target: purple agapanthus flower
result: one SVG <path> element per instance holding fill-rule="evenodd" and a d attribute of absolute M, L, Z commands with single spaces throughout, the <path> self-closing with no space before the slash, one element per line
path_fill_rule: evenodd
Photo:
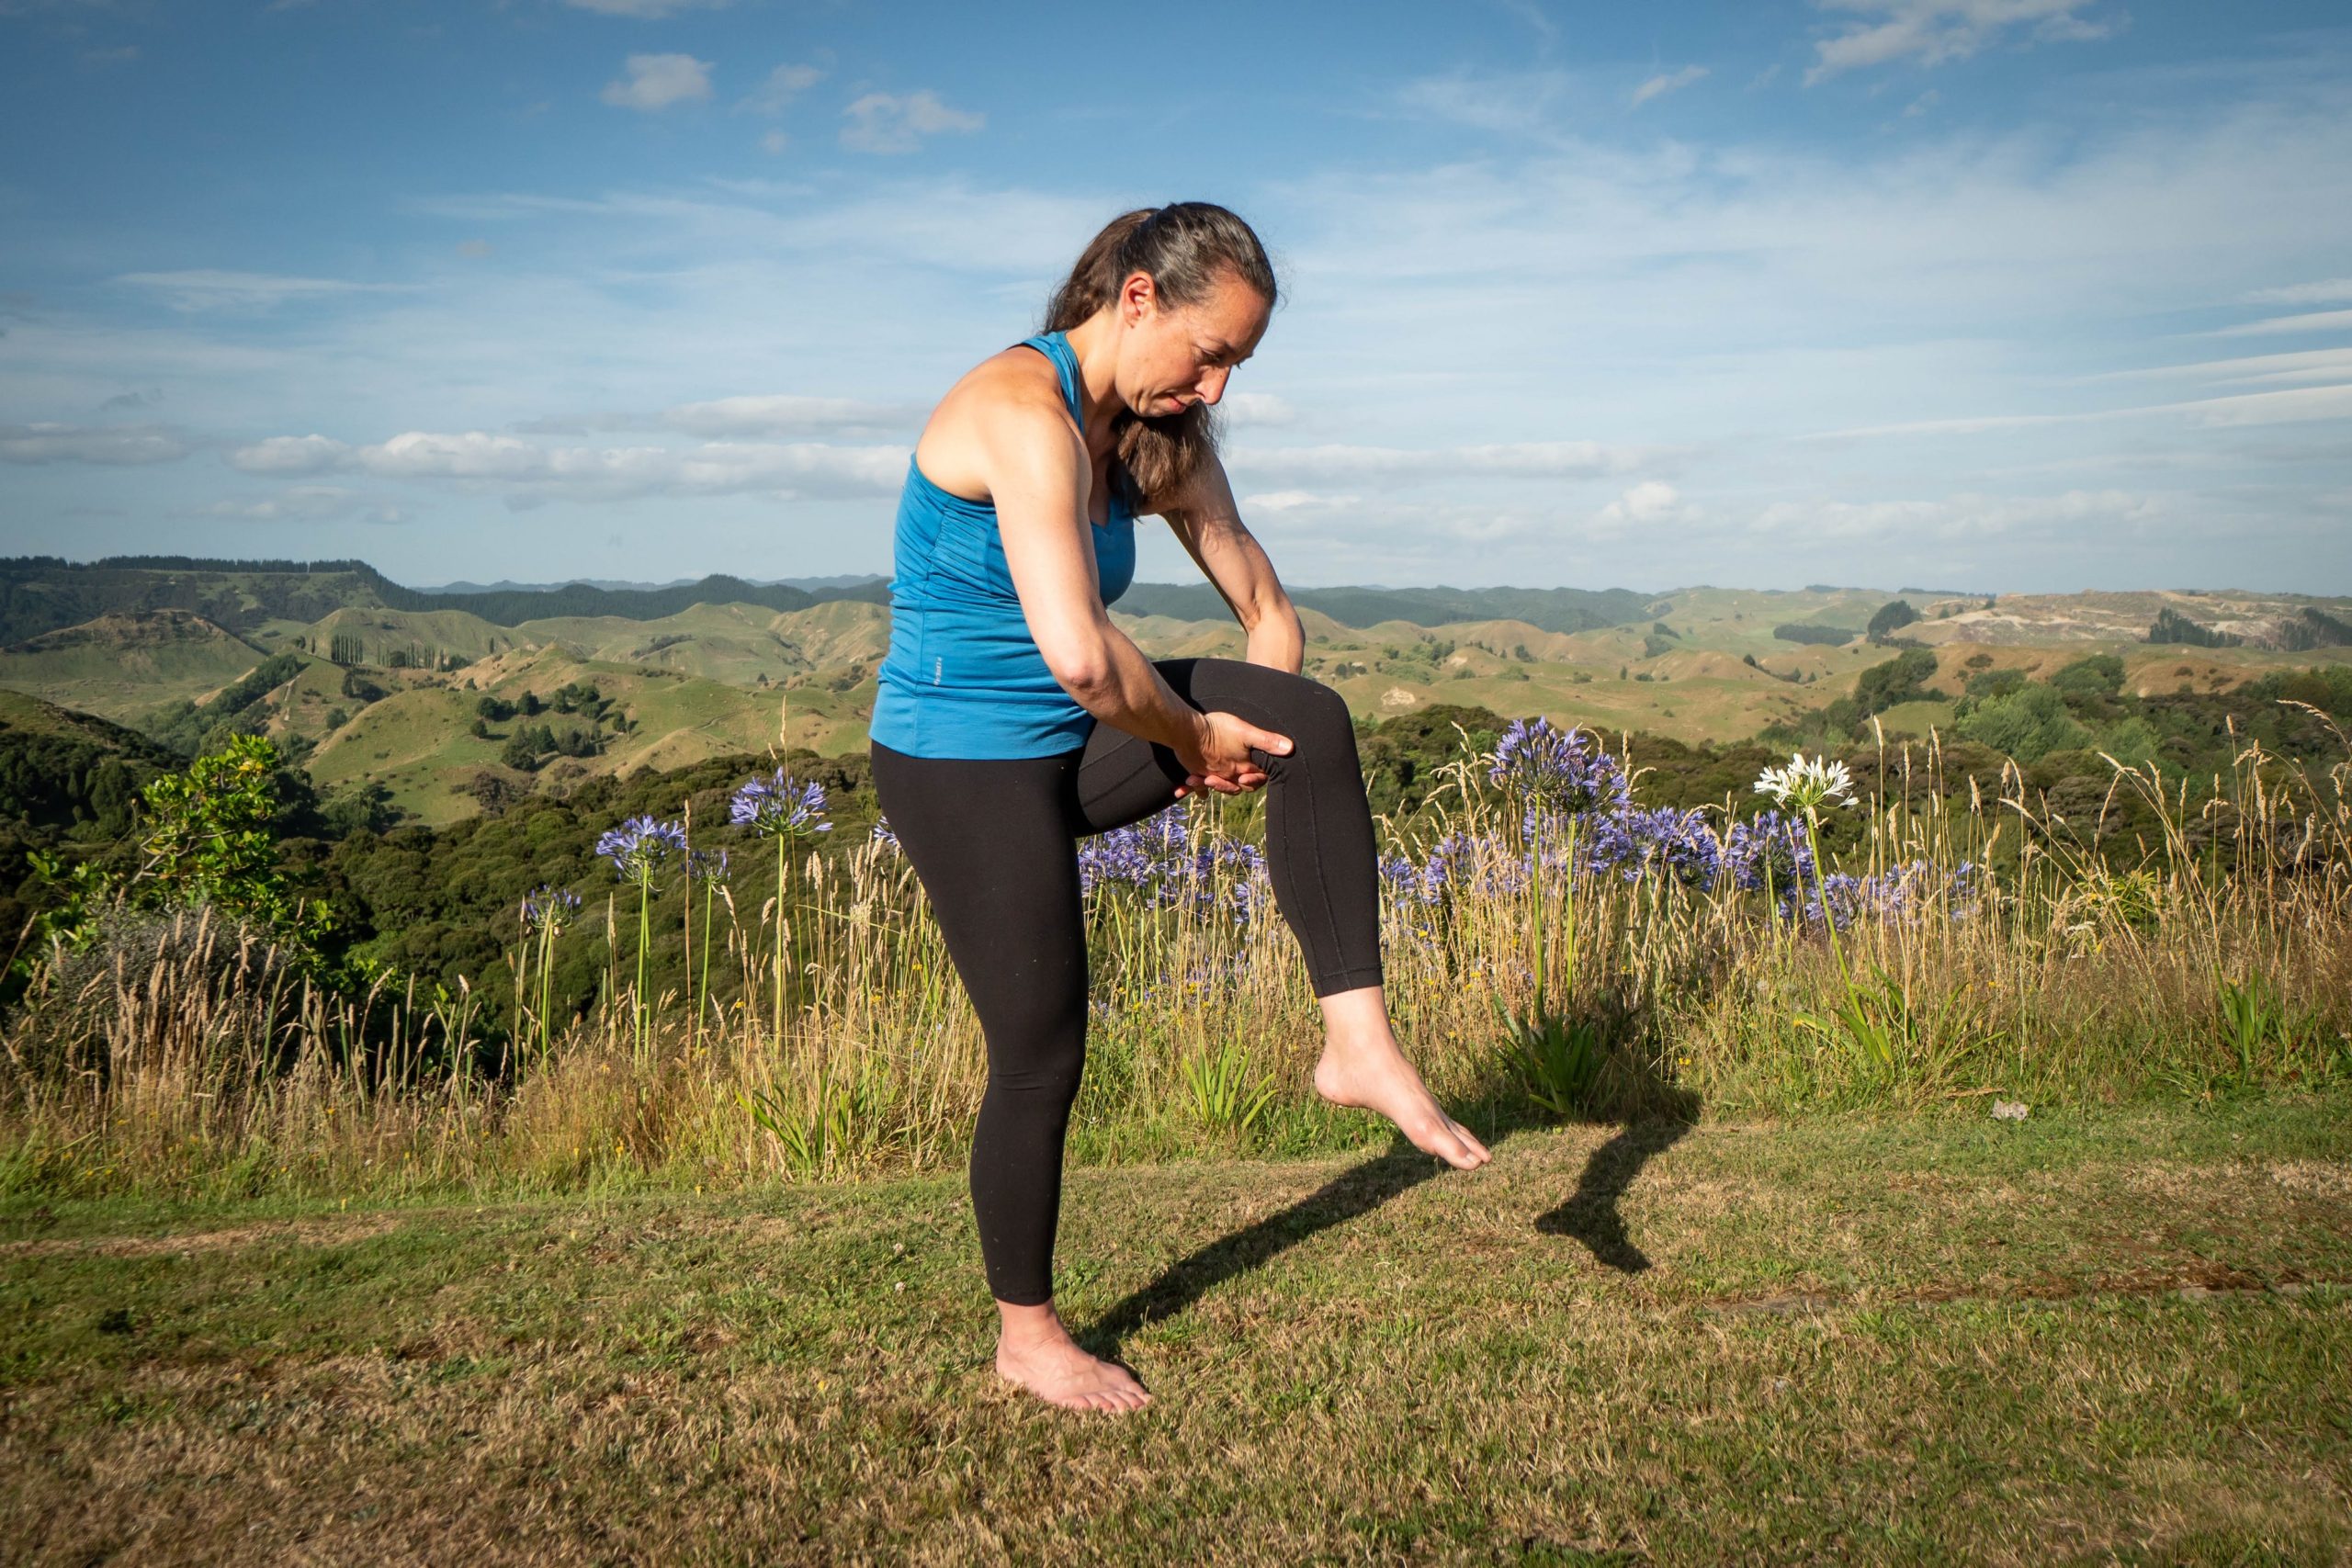
<path fill-rule="evenodd" d="M 1973 912 L 1981 892 L 1982 867 L 1963 861 L 1945 876 L 1925 860 L 1915 860 L 1875 875 L 1861 877 L 1832 873 L 1823 877 L 1821 889 L 1808 889 L 1804 914 L 1809 922 L 1821 923 L 1826 913 L 1842 931 L 1858 918 L 1871 915 L 1885 921 L 1927 914 L 1947 907 L 1950 919 L 1961 919 Z"/>
<path fill-rule="evenodd" d="M 888 825 L 887 817 L 876 820 L 869 835 L 871 840 L 879 843 L 894 853 L 904 853 L 897 833 Z"/>
<path fill-rule="evenodd" d="M 1643 810 L 1627 806 L 1592 818 L 1584 840 L 1583 866 L 1596 872 L 1616 871 L 1629 884 L 1648 875 L 1664 875 L 1698 891 L 1712 888 L 1723 863 L 1724 850 L 1699 810 L 1663 807 Z"/>
<path fill-rule="evenodd" d="M 797 783 L 780 767 L 768 777 L 754 776 L 739 788 L 730 798 L 730 821 L 764 837 L 808 837 L 831 830 L 824 788 L 819 782 Z"/>
<path fill-rule="evenodd" d="M 690 849 L 687 855 L 686 870 L 690 881 L 725 883 L 729 874 L 728 851 L 722 847 L 713 850 Z"/>
<path fill-rule="evenodd" d="M 526 930 L 534 933 L 560 931 L 582 908 L 582 898 L 571 891 L 543 884 L 524 897 L 520 907 L 520 919 Z"/>
<path fill-rule="evenodd" d="M 1777 897 L 1789 898 L 1801 880 L 1809 886 L 1815 875 L 1815 860 L 1808 826 L 1802 818 L 1768 809 L 1750 820 L 1735 824 L 1723 840 L 1723 868 L 1730 873 L 1736 886 L 1743 890 L 1763 889 L 1769 883 Z"/>
<path fill-rule="evenodd" d="M 1577 813 L 1624 805 L 1630 795 L 1630 783 L 1617 759 L 1600 749 L 1586 730 L 1575 726 L 1562 731 L 1541 716 L 1513 721 L 1499 740 L 1489 768 L 1490 782 L 1505 786 L 1555 812 Z"/>
<path fill-rule="evenodd" d="M 671 854 L 684 852 L 687 844 L 683 823 L 661 821 L 648 814 L 626 819 L 619 827 L 607 830 L 596 842 L 595 852 L 612 862 L 616 876 L 642 885 L 650 884 L 652 874 Z"/>
<path fill-rule="evenodd" d="M 1171 806 L 1148 818 L 1081 840 L 1076 852 L 1082 894 L 1091 897 L 1109 889 L 1125 889 L 1148 908 L 1184 907 L 1206 913 L 1224 913 L 1245 924 L 1263 907 L 1268 891 L 1263 852 L 1242 840 L 1193 832 L 1194 818 L 1186 808 Z"/>

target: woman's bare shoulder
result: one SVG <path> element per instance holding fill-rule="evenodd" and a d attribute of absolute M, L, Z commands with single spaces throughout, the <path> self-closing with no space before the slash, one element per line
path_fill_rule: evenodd
<path fill-rule="evenodd" d="M 1050 443 L 1070 427 L 1055 367 L 1045 356 L 1017 344 L 982 360 L 956 382 L 933 411 L 918 442 L 915 459 L 926 476 L 939 487 L 975 501 L 987 500 L 988 446 L 1008 438 L 1029 436 Z"/>
<path fill-rule="evenodd" d="M 933 412 L 934 421 L 943 413 L 966 418 L 985 405 L 1006 401 L 1023 406 L 1042 400 L 1056 409 L 1063 409 L 1058 377 L 1051 362 L 1032 349 L 1015 344 L 979 362 L 952 386 Z"/>

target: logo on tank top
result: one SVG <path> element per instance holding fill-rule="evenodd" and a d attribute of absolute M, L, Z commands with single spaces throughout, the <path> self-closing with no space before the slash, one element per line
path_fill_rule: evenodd
<path fill-rule="evenodd" d="M 935 656 L 934 662 L 933 685 L 941 685 L 944 668 L 944 656 Z"/>

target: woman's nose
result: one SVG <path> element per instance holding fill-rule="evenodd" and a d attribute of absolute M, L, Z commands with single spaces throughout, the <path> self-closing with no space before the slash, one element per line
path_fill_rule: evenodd
<path fill-rule="evenodd" d="M 1230 368 L 1226 367 L 1214 367 L 1205 371 L 1199 384 L 1203 401 L 1212 406 L 1218 402 L 1230 374 Z"/>

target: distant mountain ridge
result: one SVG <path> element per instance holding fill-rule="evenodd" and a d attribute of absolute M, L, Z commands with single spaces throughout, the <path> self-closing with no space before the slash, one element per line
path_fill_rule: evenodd
<path fill-rule="evenodd" d="M 522 592 L 556 592 L 572 586 L 585 586 L 611 592 L 655 592 L 693 585 L 701 579 L 677 578 L 660 582 L 628 580 L 571 579 L 558 581 L 527 582 L 505 580 L 482 584 L 462 580 L 434 585 L 417 585 L 414 592 L 440 594 L 474 594 Z M 817 577 L 743 580 L 756 586 L 786 586 L 811 592 L 888 581 L 883 574 L 865 572 Z"/>
<path fill-rule="evenodd" d="M 661 619 L 703 603 L 741 603 L 786 612 L 836 599 L 888 603 L 887 586 L 877 581 L 814 592 L 715 574 L 688 584 L 652 590 L 607 590 L 578 583 L 553 589 L 477 592 L 425 592 L 395 583 L 364 561 L 234 560 L 188 557 L 124 556 L 75 564 L 55 557 L 0 558 L 0 645 L 15 644 L 115 612 L 190 611 L 235 634 L 272 620 L 318 621 L 339 608 L 360 607 L 411 611 L 459 609 L 503 626 L 559 616 L 610 616 L 638 620 Z"/>
<path fill-rule="evenodd" d="M 1345 626 L 1363 627 L 1392 620 L 1425 626 L 1476 621 L 1519 620 L 1545 631 L 1570 634 L 1645 620 L 1660 596 L 1623 590 L 1486 588 L 1466 590 L 1441 586 L 1428 589 L 1396 589 L 1360 587 L 1292 588 L 1289 596 L 1297 606 L 1320 612 Z M 1123 613 L 1192 620 L 1223 620 L 1231 614 L 1216 588 L 1204 584 L 1136 583 L 1120 598 L 1116 607 Z"/>
<path fill-rule="evenodd" d="M 12 645 L 113 613 L 185 610 L 235 634 L 272 620 L 319 621 L 341 607 L 407 611 L 461 610 L 503 627 L 549 618 L 603 616 L 631 620 L 661 620 L 701 604 L 744 604 L 784 612 L 837 601 L 888 604 L 888 580 L 871 576 L 758 582 L 724 573 L 662 586 L 605 586 L 584 581 L 555 585 L 447 586 L 432 592 L 397 584 L 363 560 L 219 559 L 213 558 L 121 555 L 77 564 L 56 557 L 0 558 L 0 646 Z M 1547 631 L 1571 633 L 1642 621 L 1658 597 L 1622 589 L 1438 588 L 1422 589 L 1349 587 L 1294 589 L 1293 600 L 1352 627 L 1396 620 L 1426 626 L 1465 621 L 1520 620 Z M 1230 615 L 1213 585 L 1135 583 L 1117 605 L 1125 613 L 1223 621 Z"/>

